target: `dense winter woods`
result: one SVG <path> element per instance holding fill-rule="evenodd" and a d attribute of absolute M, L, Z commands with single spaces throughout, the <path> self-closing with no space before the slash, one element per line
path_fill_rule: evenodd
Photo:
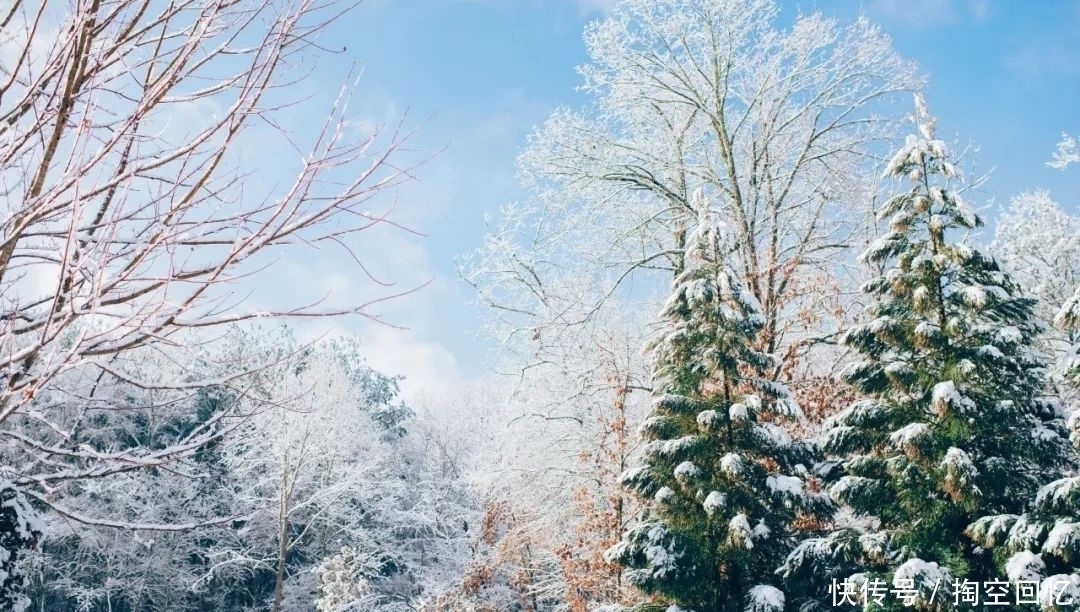
<path fill-rule="evenodd" d="M 0 184 L 4 190 L 0 263 L 0 610 L 73 612 L 228 611 L 316 612 L 812 612 L 828 610 L 1076 610 L 1080 603 L 1080 216 L 1034 184 L 1003 207 L 990 234 L 976 194 L 920 93 L 925 81 L 878 27 L 863 18 L 842 22 L 815 13 L 786 15 L 774 0 L 625 0 L 587 28 L 582 107 L 557 109 L 526 141 L 518 163 L 529 198 L 506 207 L 459 269 L 500 349 L 496 374 L 403 401 L 399 376 L 370 367 L 364 342 L 343 333 L 305 342 L 295 323 L 268 318 L 378 317 L 372 304 L 413 290 L 378 280 L 357 241 L 381 229 L 410 232 L 391 216 L 393 190 L 421 171 L 402 124 L 385 129 L 352 116 L 347 102 L 364 87 L 346 66 L 339 95 L 305 97 L 327 48 L 321 39 L 353 6 L 330 1 L 82 0 L 66 3 L 14 2 L 0 13 Z M 335 248 L 379 294 L 333 309 L 313 294 L 276 307 L 249 300 L 243 284 L 268 279 L 275 262 L 314 247 Z M 1045 163 L 1069 175 L 1078 159 L 1075 138 L 1064 135 Z M 246 155 L 255 146 L 281 152 L 269 170 Z M 326 120 L 302 131 L 290 125 L 314 107 Z"/>

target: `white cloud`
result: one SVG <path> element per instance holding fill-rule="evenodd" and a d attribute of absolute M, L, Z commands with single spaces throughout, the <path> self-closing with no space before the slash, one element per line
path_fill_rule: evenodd
<path fill-rule="evenodd" d="M 245 308 L 264 310 L 300 305 L 325 297 L 326 308 L 351 306 L 428 283 L 420 290 L 376 305 L 370 310 L 395 328 L 355 316 L 326 319 L 293 319 L 288 322 L 301 340 L 310 341 L 322 335 L 348 334 L 358 337 L 371 366 L 387 374 L 404 374 L 403 393 L 407 399 L 426 393 L 439 396 L 459 387 L 463 378 L 481 374 L 487 345 L 467 338 L 476 316 L 467 303 L 468 290 L 457 283 L 451 260 L 453 255 L 473 248 L 481 240 L 480 212 L 500 206 L 519 189 L 514 173 L 513 155 L 533 121 L 547 112 L 546 105 L 531 99 L 522 91 L 506 90 L 493 97 L 491 112 L 480 115 L 455 109 L 436 115 L 422 126 L 410 147 L 435 152 L 448 143 L 448 147 L 413 173 L 417 178 L 391 193 L 382 193 L 366 205 L 375 212 L 393 208 L 390 219 L 424 235 L 419 235 L 387 225 L 360 232 L 350 242 L 358 258 L 377 280 L 396 283 L 386 288 L 370 280 L 362 269 L 339 247 L 328 244 L 316 249 L 300 244 L 280 256 L 265 273 L 245 283 L 244 290 L 253 292 Z M 398 107 L 390 96 L 375 91 L 363 96 L 359 116 L 350 122 L 351 129 L 362 130 L 392 118 Z M 267 158 L 268 167 L 260 167 L 260 177 L 282 177 L 287 169 Z M 255 158 L 244 161 L 257 165 L 274 147 L 247 148 Z"/>
<path fill-rule="evenodd" d="M 366 330 L 360 332 L 361 350 L 373 368 L 384 373 L 404 375 L 405 379 L 402 383 L 402 396 L 408 402 L 426 394 L 443 395 L 453 390 L 461 381 L 457 360 L 446 348 L 437 342 L 421 338 L 412 330 L 400 330 L 387 327 L 371 326 Z"/>

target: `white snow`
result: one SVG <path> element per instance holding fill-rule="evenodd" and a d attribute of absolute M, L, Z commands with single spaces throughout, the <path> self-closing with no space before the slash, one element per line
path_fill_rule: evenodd
<path fill-rule="evenodd" d="M 747 612 L 783 612 L 785 604 L 785 597 L 783 592 L 773 586 L 767 585 L 757 585 L 752 587 L 749 593 L 749 602 L 745 610 Z"/>
<path fill-rule="evenodd" d="M 822 428 L 826 431 L 853 421 L 869 418 L 881 412 L 882 408 L 879 402 L 875 400 L 864 399 L 862 400 L 857 400 L 824 421 Z"/>
<path fill-rule="evenodd" d="M 727 453 L 721 458 L 720 465 L 722 472 L 731 476 L 738 476 L 741 472 L 743 467 L 742 458 L 738 454 L 732 453 Z"/>
<path fill-rule="evenodd" d="M 845 475 L 839 479 L 836 483 L 829 487 L 829 495 L 834 499 L 838 501 L 846 501 L 852 491 L 862 486 L 869 485 L 875 482 L 874 480 L 869 478 L 850 475 Z"/>
<path fill-rule="evenodd" d="M 972 258 L 976 251 L 969 245 L 965 243 L 959 243 L 952 248 L 957 262 L 962 264 Z"/>
<path fill-rule="evenodd" d="M 950 447 L 941 462 L 941 466 L 949 469 L 951 468 L 963 473 L 976 474 L 978 473 L 968 453 L 961 449 L 954 447 Z"/>
<path fill-rule="evenodd" d="M 979 488 L 973 484 L 979 472 L 968 453 L 961 449 L 952 446 L 947 451 L 945 456 L 939 464 L 945 471 L 945 484 L 950 487 L 950 494 L 955 498 L 965 498 L 972 494 L 979 494 Z"/>
<path fill-rule="evenodd" d="M 888 549 L 888 534 L 885 532 L 871 532 L 859 536 L 858 541 L 861 549 L 868 557 L 877 561 L 884 561 L 886 552 Z"/>
<path fill-rule="evenodd" d="M 753 534 L 746 513 L 738 513 L 729 521 L 728 528 L 728 533 L 729 539 L 734 546 L 748 550 L 752 549 L 754 544 L 753 539 Z"/>
<path fill-rule="evenodd" d="M 1032 437 L 1036 440 L 1043 442 L 1050 442 L 1059 439 L 1059 435 L 1054 431 L 1044 426 L 1040 425 L 1032 429 Z"/>
<path fill-rule="evenodd" d="M 941 214 L 932 214 L 928 223 L 928 227 L 933 231 L 938 231 L 943 230 L 946 226 L 946 220 Z M 937 197 L 933 198 L 940 203 L 942 201 L 940 195 L 941 191 L 940 188 L 932 188 L 931 193 Z"/>
<path fill-rule="evenodd" d="M 14 532 L 20 540 L 29 540 L 34 538 L 38 535 L 46 532 L 46 523 L 27 501 L 25 495 L 10 481 L 0 481 L 0 491 L 7 489 L 11 491 L 10 497 L 3 502 L 3 507 L 13 509 L 14 519 Z M 0 552 L 6 549 L 0 548 Z"/>
<path fill-rule="evenodd" d="M 715 428 L 719 425 L 718 416 L 717 412 L 714 410 L 706 410 L 698 413 L 696 420 L 698 425 L 701 430 L 706 431 Z"/>
<path fill-rule="evenodd" d="M 995 548 L 1001 545 L 1005 540 L 1011 529 L 1018 519 L 1018 515 L 1008 514 L 983 517 L 967 528 L 966 532 L 977 542 L 984 547 Z"/>
<path fill-rule="evenodd" d="M 674 491 L 670 488 L 665 486 L 659 489 L 654 496 L 655 500 L 660 503 L 664 503 L 671 499 L 674 495 Z"/>
<path fill-rule="evenodd" d="M 923 338 L 929 338 L 933 336 L 937 333 L 937 326 L 934 324 L 927 321 L 922 321 L 915 327 L 915 334 Z"/>
<path fill-rule="evenodd" d="M 759 520 L 752 530 L 752 535 L 756 541 L 768 539 L 771 533 L 771 531 L 765 523 L 763 518 Z"/>
<path fill-rule="evenodd" d="M 741 403 L 734 403 L 729 408 L 729 419 L 733 422 L 745 421 L 747 418 L 747 409 L 745 405 Z"/>
<path fill-rule="evenodd" d="M 951 194 L 952 198 L 956 203 L 956 211 L 958 216 L 967 227 L 974 228 L 978 225 L 979 216 L 969 207 L 961 201 L 960 196 L 955 193 Z"/>
<path fill-rule="evenodd" d="M 773 423 L 763 423 L 756 426 L 756 430 L 764 437 L 775 446 L 779 448 L 787 448 L 792 444 L 792 440 L 789 434 L 781 427 Z"/>
<path fill-rule="evenodd" d="M 951 408 L 962 413 L 968 409 L 974 408 L 974 404 L 970 399 L 963 396 L 957 388 L 954 382 L 950 380 L 937 383 L 933 388 L 932 392 L 931 407 L 940 415 L 945 415 Z"/>
<path fill-rule="evenodd" d="M 924 306 L 930 298 L 930 294 L 929 290 L 926 286 L 920 285 L 913 291 L 912 296 L 913 302 L 918 306 Z M 915 333 L 921 333 L 918 328 Z"/>
<path fill-rule="evenodd" d="M 648 455 L 655 455 L 669 457 L 677 454 L 687 449 L 697 441 L 697 436 L 684 436 L 673 440 L 656 440 L 648 443 L 645 447 L 644 452 Z"/>
<path fill-rule="evenodd" d="M 913 558 L 900 565 L 894 573 L 893 582 L 904 581 L 909 581 L 919 593 L 919 599 L 928 600 L 930 593 L 937 591 L 939 596 L 943 593 L 947 593 L 947 589 L 951 588 L 952 579 L 947 570 L 941 567 L 936 562 L 927 562 L 921 559 Z"/>
<path fill-rule="evenodd" d="M 897 448 L 903 450 L 924 439 L 930 434 L 930 429 L 925 423 L 911 423 L 891 433 L 889 437 L 891 443 Z"/>
<path fill-rule="evenodd" d="M 788 395 L 777 398 L 774 406 L 777 414 L 781 415 L 788 418 L 800 419 L 804 418 L 804 414 L 800 406 L 793 396 Z"/>
<path fill-rule="evenodd" d="M 908 363 L 901 361 L 893 361 L 885 365 L 884 372 L 889 375 L 895 376 L 911 372 L 912 371 Z"/>
<path fill-rule="evenodd" d="M 701 473 L 701 470 L 693 463 L 689 461 L 682 461 L 674 470 L 674 476 L 680 480 L 684 480 L 695 477 Z"/>
<path fill-rule="evenodd" d="M 974 371 L 976 367 L 974 363 L 967 359 L 961 359 L 957 364 L 957 371 L 962 374 L 969 374 Z"/>
<path fill-rule="evenodd" d="M 1080 523 L 1076 523 L 1066 519 L 1059 519 L 1043 544 L 1042 550 L 1059 557 L 1067 559 L 1076 556 L 1072 553 L 1080 546 Z"/>
<path fill-rule="evenodd" d="M 1080 448 L 1080 410 L 1076 410 L 1068 417 L 1067 426 L 1070 433 L 1070 439 L 1075 447 Z M 1076 367 L 1080 372 L 1080 362 L 1079 361 Z"/>
<path fill-rule="evenodd" d="M 1037 547 L 1044 530 L 1038 522 L 1033 522 L 1028 519 L 1026 515 L 1021 515 L 1016 521 L 1011 528 L 1006 542 L 1006 546 L 1014 550 L 1023 549 L 1028 549 Z"/>
<path fill-rule="evenodd" d="M 726 500 L 724 494 L 717 491 L 711 491 L 704 500 L 703 506 L 707 513 L 711 516 L 724 507 Z"/>
<path fill-rule="evenodd" d="M 982 308 L 986 306 L 987 300 L 987 293 L 982 287 L 972 286 L 967 286 L 962 289 L 961 292 L 965 303 L 975 308 Z"/>
<path fill-rule="evenodd" d="M 1080 287 L 1078 287 L 1074 295 L 1065 302 L 1059 311 L 1055 316 L 1054 322 L 1055 326 L 1063 329 L 1076 328 L 1080 328 Z"/>
<path fill-rule="evenodd" d="M 654 576 L 663 577 L 676 568 L 676 563 L 680 555 L 663 545 L 663 541 L 668 532 L 662 525 L 653 525 L 646 534 L 650 545 L 645 547 L 643 552 Z"/>
<path fill-rule="evenodd" d="M 887 175 L 899 176 L 905 174 L 914 179 L 921 175 L 921 166 L 922 152 L 926 142 L 909 133 L 903 146 L 899 148 L 889 162 L 885 171 Z"/>
<path fill-rule="evenodd" d="M 882 316 L 873 320 L 869 325 L 869 330 L 875 334 L 879 334 L 884 331 L 887 330 L 892 323 L 892 318 L 888 316 Z"/>
<path fill-rule="evenodd" d="M 647 468 L 643 466 L 636 466 L 627 469 L 622 472 L 617 479 L 619 483 L 624 485 L 632 482 L 638 479 L 643 474 L 647 472 Z"/>
<path fill-rule="evenodd" d="M 645 419 L 637 429 L 637 434 L 642 437 L 646 436 L 650 430 L 654 428 L 655 426 L 668 420 L 668 417 L 662 416 L 657 416 L 653 415 Z"/>
<path fill-rule="evenodd" d="M 997 338 L 1000 342 L 1008 344 L 1017 344 L 1021 342 L 1024 337 L 1018 328 L 1014 326 L 1007 326 L 998 330 L 997 334 Z"/>
<path fill-rule="evenodd" d="M 1007 579 L 1011 582 L 1042 580 L 1045 569 L 1045 564 L 1040 555 L 1034 553 L 1026 550 L 1022 550 L 1010 557 L 1005 566 Z"/>
<path fill-rule="evenodd" d="M 780 493 L 793 496 L 801 496 L 805 494 L 805 486 L 803 480 L 799 478 L 785 475 L 771 475 L 767 477 L 767 486 L 775 493 Z"/>

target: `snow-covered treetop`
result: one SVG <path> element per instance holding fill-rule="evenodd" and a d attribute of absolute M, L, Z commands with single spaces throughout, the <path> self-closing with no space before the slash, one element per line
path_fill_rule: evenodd
<path fill-rule="evenodd" d="M 906 176 L 916 182 L 923 182 L 929 174 L 939 173 L 948 178 L 959 178 L 960 174 L 954 165 L 948 161 L 948 151 L 944 142 L 936 138 L 936 118 L 929 114 L 922 94 L 915 94 L 916 111 L 912 117 L 919 133 L 908 136 L 905 143 L 896 153 L 887 166 L 886 175 L 899 176 Z"/>
<path fill-rule="evenodd" d="M 734 250 L 733 237 L 729 227 L 711 208 L 703 190 L 696 190 L 691 197 L 691 204 L 697 214 L 698 222 L 686 238 L 686 247 L 683 258 L 683 271 L 706 270 L 725 265 L 725 255 Z"/>
<path fill-rule="evenodd" d="M 1052 198 L 1047 190 L 1036 190 L 1016 195 L 998 218 L 992 251 L 1015 278 L 1023 278 L 1025 291 L 1040 302 L 1035 311 L 1041 321 L 1048 325 L 1053 321 L 1055 314 L 1080 284 L 1080 241 L 1076 240 L 1080 232 L 1080 216 L 1070 214 Z"/>
<path fill-rule="evenodd" d="M 913 118 L 919 133 L 910 135 L 888 164 L 886 174 L 896 177 L 906 177 L 912 184 L 911 191 L 892 197 L 879 212 L 879 219 L 889 219 L 890 231 L 863 256 L 873 261 L 880 261 L 895 254 L 895 249 L 888 246 L 895 243 L 899 234 L 909 234 L 920 225 L 918 221 L 921 216 L 936 244 L 941 242 L 941 235 L 947 225 L 970 229 L 983 225 L 982 219 L 966 205 L 955 191 L 948 189 L 948 181 L 963 178 L 951 160 L 945 143 L 935 137 L 935 119 L 928 113 L 922 95 L 916 94 L 916 111 Z M 942 176 L 947 185 L 932 184 L 931 176 Z"/>
<path fill-rule="evenodd" d="M 966 345 L 977 354 L 961 356 L 969 361 L 984 354 L 991 356 L 1013 355 L 1024 362 L 1031 361 L 1029 351 L 1011 348 L 1029 345 L 1041 327 L 1030 315 L 1035 301 L 1023 296 L 1008 275 L 1002 271 L 995 260 L 969 245 L 965 240 L 946 240 L 947 230 L 967 230 L 981 226 L 983 222 L 952 187 L 961 176 L 949 158 L 946 145 L 935 137 L 934 119 L 930 116 L 920 95 L 916 97 L 915 123 L 918 133 L 910 136 L 889 164 L 890 175 L 909 181 L 911 187 L 886 201 L 878 215 L 889 222 L 890 230 L 873 243 L 862 257 L 866 261 L 889 266 L 879 277 L 869 282 L 864 289 L 880 298 L 870 310 L 874 317 L 868 324 L 854 327 L 846 336 L 855 347 L 881 361 L 891 379 L 901 377 L 915 365 L 906 354 L 950 342 L 957 346 Z"/>

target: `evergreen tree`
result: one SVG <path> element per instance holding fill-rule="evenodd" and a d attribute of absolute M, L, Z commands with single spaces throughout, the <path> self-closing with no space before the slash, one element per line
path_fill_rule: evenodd
<path fill-rule="evenodd" d="M 1080 477 L 1074 471 L 1051 482 L 1038 491 L 1031 506 L 1022 514 L 1004 514 L 984 517 L 969 528 L 968 533 L 983 547 L 992 550 L 1010 580 L 1038 583 L 1039 607 L 1050 610 L 1074 610 L 1080 608 Z M 1077 294 L 1065 303 L 1055 320 L 1055 324 L 1067 331 L 1080 330 L 1080 289 Z M 1080 413 L 1074 405 L 1068 424 L 1074 448 L 1080 449 Z M 1073 382 L 1080 382 L 1080 360 L 1066 360 L 1067 374 Z M 1073 345 L 1070 355 L 1076 355 L 1078 347 Z"/>
<path fill-rule="evenodd" d="M 1032 316 L 1034 305 L 992 259 L 952 236 L 980 226 L 982 221 L 950 187 L 959 177 L 920 98 L 916 97 L 916 123 L 920 134 L 910 136 L 888 166 L 889 175 L 910 181 L 910 189 L 888 200 L 879 214 L 891 228 L 862 257 L 885 270 L 863 288 L 873 299 L 867 323 L 850 328 L 843 341 L 863 356 L 844 375 L 864 396 L 827 422 L 823 438 L 825 450 L 841 458 L 830 476 L 830 495 L 853 510 L 856 519 L 824 537 L 806 540 L 792 553 L 782 571 L 788 578 L 827 584 L 848 578 L 877 610 L 920 609 L 981 609 L 954 597 L 954 581 L 983 584 L 1005 577 L 1000 561 L 973 538 L 983 515 L 1020 514 L 1042 484 L 1062 475 L 1073 463 L 1062 416 L 1053 403 L 1040 399 L 1045 367 L 1030 347 L 1039 329 Z M 914 602 L 888 589 L 909 587 L 919 595 Z M 986 609 L 1022 609 L 994 606 Z"/>
<path fill-rule="evenodd" d="M 757 300 L 742 286 L 726 259 L 732 246 L 699 193 L 694 199 L 700 224 L 688 237 L 684 263 L 662 312 L 663 330 L 645 349 L 652 356 L 655 399 L 652 412 L 640 429 L 646 441 L 642 466 L 626 471 L 621 482 L 645 500 L 642 515 L 607 555 L 628 568 L 627 579 L 655 599 L 637 606 L 641 610 L 691 610 L 699 612 L 742 611 L 772 612 L 784 609 L 786 595 L 776 584 L 775 570 L 794 543 L 793 526 L 830 506 L 825 495 L 812 492 L 806 480 L 807 449 L 794 442 L 774 420 L 800 414 L 788 389 L 762 375 L 775 364 L 772 358 L 751 348 L 764 322 Z"/>

